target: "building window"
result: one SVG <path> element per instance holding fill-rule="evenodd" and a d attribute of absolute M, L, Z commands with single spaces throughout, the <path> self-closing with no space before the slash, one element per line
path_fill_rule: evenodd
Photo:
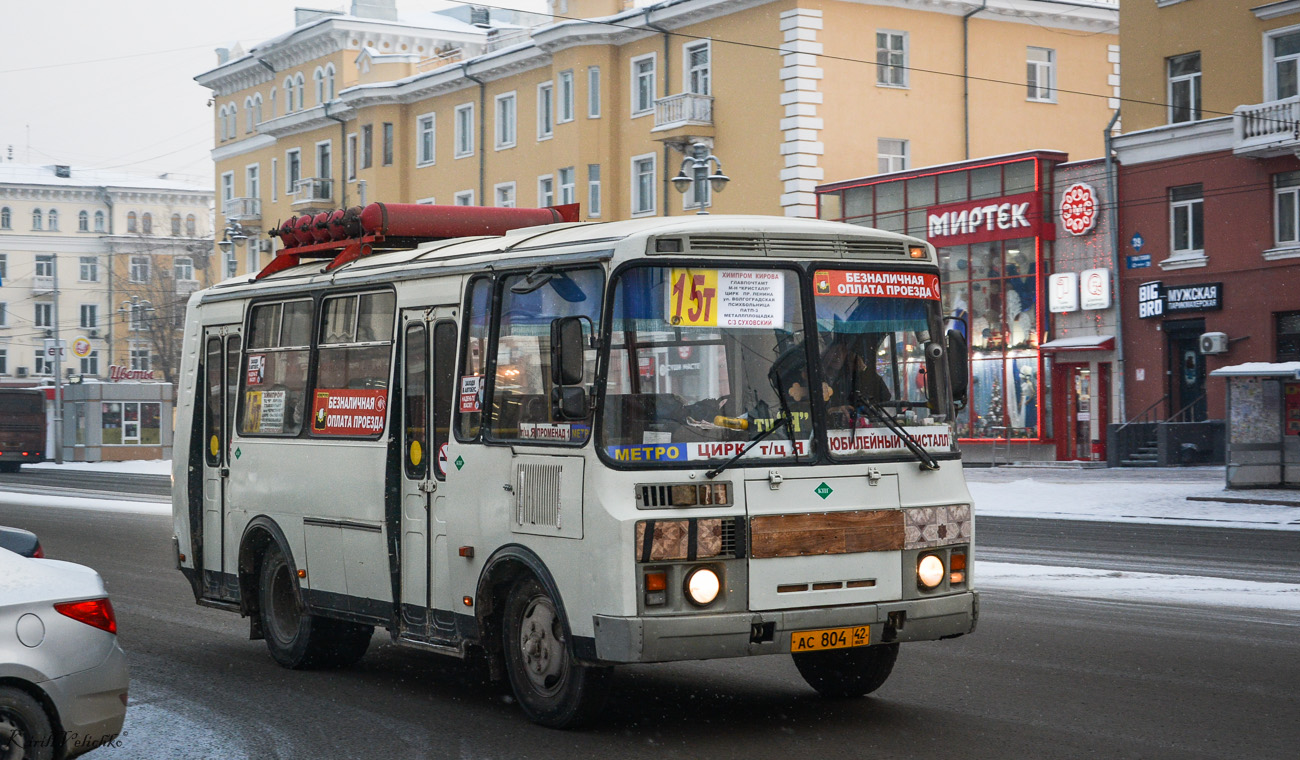
<path fill-rule="evenodd" d="M 182 231 L 182 220 L 180 214 L 173 214 L 171 218 L 171 236 L 180 236 Z"/>
<path fill-rule="evenodd" d="M 599 164 L 588 164 L 588 218 L 599 218 L 601 214 L 601 168 Z"/>
<path fill-rule="evenodd" d="M 1055 102 L 1056 97 L 1055 86 L 1055 50 L 1029 46 L 1027 50 L 1027 85 L 1028 89 L 1027 98 L 1032 101 L 1049 102 Z"/>
<path fill-rule="evenodd" d="M 554 125 L 554 88 L 552 82 L 547 82 L 538 86 L 537 95 L 537 127 L 539 140 L 548 139 L 553 135 Z"/>
<path fill-rule="evenodd" d="M 0 229 L 11 229 L 11 224 L 12 220 L 11 215 L 11 209 L 8 207 L 0 208 Z"/>
<path fill-rule="evenodd" d="M 83 328 L 92 329 L 98 327 L 97 314 L 97 304 L 80 304 L 80 316 L 79 327 Z"/>
<path fill-rule="evenodd" d="M 0 285 L 2 285 L 4 280 L 7 279 L 7 253 L 0 253 Z"/>
<path fill-rule="evenodd" d="M 348 181 L 353 181 L 357 178 L 358 156 L 358 136 L 354 133 L 347 135 L 345 163 L 346 163 L 346 173 Z"/>
<path fill-rule="evenodd" d="M 177 257 L 173 260 L 174 278 L 178 281 L 194 281 L 194 268 L 192 259 L 189 257 Z"/>
<path fill-rule="evenodd" d="M 559 73 L 559 93 L 557 121 L 561 123 L 573 121 L 575 117 L 575 88 L 574 73 L 571 69 Z"/>
<path fill-rule="evenodd" d="M 89 212 L 83 210 L 78 213 L 78 232 L 89 232 L 90 230 Z"/>
<path fill-rule="evenodd" d="M 301 178 L 301 154 L 300 149 L 293 149 L 286 152 L 286 193 L 291 194 L 296 191 L 296 187 Z"/>
<path fill-rule="evenodd" d="M 305 90 L 305 78 L 302 72 L 298 72 L 295 77 L 293 84 L 295 100 L 297 104 L 297 109 L 302 110 L 305 106 L 304 94 Z"/>
<path fill-rule="evenodd" d="M 186 236 L 192 237 L 196 236 L 196 217 L 192 213 L 186 216 L 185 227 Z"/>
<path fill-rule="evenodd" d="M 53 364 L 52 360 L 47 360 L 43 349 L 36 352 L 34 362 L 34 375 L 48 375 L 53 373 Z"/>
<path fill-rule="evenodd" d="M 632 215 L 647 215 L 654 214 L 656 209 L 656 183 L 655 179 L 656 169 L 656 158 L 653 153 L 634 157 L 631 164 L 632 184 Z"/>
<path fill-rule="evenodd" d="M 435 114 L 430 113 L 417 117 L 417 166 L 424 166 L 435 163 Z"/>
<path fill-rule="evenodd" d="M 105 232 L 105 214 L 101 211 L 96 211 L 94 217 L 94 230 L 97 232 Z"/>
<path fill-rule="evenodd" d="M 252 133 L 254 126 L 253 99 L 249 95 L 245 100 L 245 134 Z"/>
<path fill-rule="evenodd" d="M 461 206 L 471 206 L 475 205 L 475 194 L 473 190 L 466 190 L 464 191 L 460 191 L 454 194 L 454 205 Z"/>
<path fill-rule="evenodd" d="M 252 126 L 249 131 L 251 131 L 263 121 L 263 116 L 262 112 L 263 100 L 261 94 L 257 92 L 253 99 Z"/>
<path fill-rule="evenodd" d="M 142 234 L 151 235 L 153 231 L 152 226 L 152 215 L 148 212 L 144 212 L 141 217 L 141 228 Z"/>
<path fill-rule="evenodd" d="M 35 258 L 35 268 L 34 273 L 35 277 L 52 279 L 55 275 L 55 261 L 53 255 L 37 255 Z"/>
<path fill-rule="evenodd" d="M 51 328 L 53 325 L 53 303 L 34 303 L 34 311 L 33 326 L 39 328 Z"/>
<path fill-rule="evenodd" d="M 287 77 L 283 83 L 283 88 L 285 95 L 285 113 L 288 114 L 295 112 L 294 83 L 292 77 Z"/>
<path fill-rule="evenodd" d="M 332 141 L 324 141 L 316 144 L 316 178 L 327 179 L 332 177 Z"/>
<path fill-rule="evenodd" d="M 0 375 L 8 375 L 7 360 L 7 349 L 0 349 Z"/>
<path fill-rule="evenodd" d="M 1275 214 L 1275 243 L 1278 247 L 1300 245 L 1300 170 L 1274 174 Z"/>
<path fill-rule="evenodd" d="M 513 91 L 497 96 L 495 100 L 495 148 L 500 149 L 514 147 L 516 143 L 517 120 L 516 115 L 516 95 Z"/>
<path fill-rule="evenodd" d="M 0 328 L 4 328 L 8 327 L 7 320 L 7 303 L 3 302 L 0 302 Z"/>
<path fill-rule="evenodd" d="M 908 155 L 908 141 L 902 139 L 880 138 L 877 140 L 878 146 L 878 172 L 882 174 L 906 170 L 909 164 Z"/>
<path fill-rule="evenodd" d="M 574 167 L 561 168 L 558 172 L 559 190 L 559 204 L 571 204 L 576 202 L 576 173 Z"/>
<path fill-rule="evenodd" d="M 134 233 L 138 232 L 137 216 L 136 212 L 132 211 L 127 213 L 127 233 Z M 224 186 L 225 175 L 223 175 L 223 188 Z"/>
<path fill-rule="evenodd" d="M 1300 77 L 1297 69 L 1300 58 L 1300 30 L 1272 37 L 1269 41 L 1273 58 L 1271 100 L 1280 100 L 1290 98 L 1300 94 Z"/>
<path fill-rule="evenodd" d="M 545 207 L 554 205 L 554 180 L 552 175 L 543 175 L 538 178 L 538 207 Z"/>
<path fill-rule="evenodd" d="M 43 215 L 41 209 L 34 209 L 32 213 L 32 230 L 38 231 L 43 229 Z"/>
<path fill-rule="evenodd" d="M 246 167 L 246 197 L 254 199 L 260 198 L 260 164 L 254 164 Z M 176 220 L 176 231 L 172 234 L 179 234 L 179 215 L 173 218 Z"/>
<path fill-rule="evenodd" d="M 495 206 L 505 208 L 513 208 L 516 204 L 516 184 L 512 182 L 494 185 L 495 199 Z"/>
<path fill-rule="evenodd" d="M 455 108 L 454 131 L 454 158 L 462 158 L 472 156 L 474 152 L 474 107 L 472 103 L 459 105 Z"/>
<path fill-rule="evenodd" d="M 234 277 L 237 273 L 237 260 L 233 249 L 224 254 L 225 272 L 226 278 Z"/>
<path fill-rule="evenodd" d="M 58 231 L 58 213 L 56 209 L 50 209 L 48 213 L 48 229 L 51 231 Z"/>
<path fill-rule="evenodd" d="M 588 68 L 588 104 L 588 109 L 587 114 L 588 118 L 599 118 L 601 115 L 601 96 L 600 92 L 601 80 L 601 72 L 599 67 L 593 66 Z"/>
<path fill-rule="evenodd" d="M 335 69 L 332 63 L 326 65 L 325 70 L 325 74 L 326 96 L 327 100 L 334 100 L 336 96 L 335 75 Z"/>
<path fill-rule="evenodd" d="M 99 282 L 98 269 L 98 258 L 95 256 L 81 256 L 80 261 L 79 281 L 84 282 Z"/>
<path fill-rule="evenodd" d="M 1168 83 L 1169 123 L 1179 123 L 1199 120 L 1201 116 L 1201 55 L 1197 52 L 1167 59 Z"/>
<path fill-rule="evenodd" d="M 130 369 L 148 371 L 152 369 L 151 353 L 150 348 L 134 346 L 130 350 Z"/>
<path fill-rule="evenodd" d="M 382 128 L 382 165 L 387 166 L 392 165 L 394 158 L 394 127 L 393 123 L 383 123 Z"/>
<path fill-rule="evenodd" d="M 221 177 L 221 198 L 223 205 L 233 199 L 235 191 L 234 186 L 234 172 L 224 172 Z M 135 231 L 132 219 L 133 214 L 128 217 L 128 231 L 133 232 Z"/>
<path fill-rule="evenodd" d="M 1289 362 L 1300 361 L 1300 310 L 1274 314 L 1277 340 L 1276 362 Z"/>
<path fill-rule="evenodd" d="M 93 376 L 99 374 L 99 350 L 92 350 L 88 356 L 79 359 L 80 366 L 79 369 L 81 375 Z"/>
<path fill-rule="evenodd" d="M 1203 234 L 1204 223 L 1203 216 L 1203 193 L 1201 184 L 1170 188 L 1171 256 L 1176 257 L 1198 256 L 1203 254 L 1204 247 Z"/>
<path fill-rule="evenodd" d="M 373 143 L 373 124 L 368 124 L 362 126 L 361 137 L 361 168 L 366 169 L 372 167 Z"/>
<path fill-rule="evenodd" d="M 908 87 L 907 67 L 908 63 L 907 32 L 882 30 L 876 32 L 876 79 L 879 86 Z"/>
<path fill-rule="evenodd" d="M 711 56 L 710 41 L 702 41 L 689 43 L 684 46 L 684 60 L 686 65 L 684 86 L 687 92 L 700 95 L 711 95 Z"/>
<path fill-rule="evenodd" d="M 652 54 L 633 59 L 631 63 L 632 79 L 632 116 L 638 116 L 653 112 L 654 106 L 656 78 L 656 56 Z"/>
<path fill-rule="evenodd" d="M 130 265 L 130 281 L 133 283 L 144 283 L 149 280 L 150 270 L 150 257 L 142 255 L 131 256 Z"/>
<path fill-rule="evenodd" d="M 313 78 L 316 101 L 318 105 L 326 102 L 325 89 L 325 76 L 323 68 L 317 67 L 313 74 Z"/>

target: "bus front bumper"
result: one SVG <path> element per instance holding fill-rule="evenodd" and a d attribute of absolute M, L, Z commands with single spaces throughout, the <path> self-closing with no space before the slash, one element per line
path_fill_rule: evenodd
<path fill-rule="evenodd" d="M 632 617 L 594 616 L 596 658 L 607 663 L 662 662 L 790 653 L 791 632 L 870 625 L 870 644 L 944 639 L 973 632 L 979 615 L 979 592 L 968 592 L 924 599 L 838 607 L 736 613 Z"/>

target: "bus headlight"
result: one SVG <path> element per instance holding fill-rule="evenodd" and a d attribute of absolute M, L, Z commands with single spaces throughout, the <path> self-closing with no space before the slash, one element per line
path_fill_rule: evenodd
<path fill-rule="evenodd" d="M 918 560 L 917 571 L 918 581 L 922 588 L 929 589 L 935 588 L 943 581 L 945 573 L 944 563 L 940 557 L 934 554 L 925 554 Z"/>
<path fill-rule="evenodd" d="M 691 602 L 698 606 L 706 606 L 715 601 L 721 591 L 721 583 L 719 575 L 710 567 L 697 567 L 688 574 L 685 584 L 686 595 Z"/>

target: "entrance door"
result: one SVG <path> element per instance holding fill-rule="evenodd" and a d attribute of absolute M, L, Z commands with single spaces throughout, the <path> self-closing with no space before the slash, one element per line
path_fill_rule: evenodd
<path fill-rule="evenodd" d="M 204 442 L 202 563 L 204 596 L 233 600 L 236 587 L 236 576 L 233 566 L 235 559 L 233 551 L 227 556 L 224 534 L 227 521 L 226 497 L 229 478 L 229 444 L 233 433 L 234 414 L 240 364 L 241 338 L 238 324 L 204 328 L 204 385 Z"/>
<path fill-rule="evenodd" d="M 456 339 L 455 309 L 448 307 L 404 311 L 402 318 L 402 418 L 403 484 L 401 530 L 401 607 L 404 632 L 424 640 L 448 637 L 454 623 L 446 593 L 449 564 L 447 553 L 445 499 L 439 490 L 446 477 L 446 451 L 450 430 Z M 441 616 L 433 611 L 441 605 Z"/>
<path fill-rule="evenodd" d="M 1105 432 L 1108 419 L 1108 403 L 1110 368 L 1109 363 L 1100 363 L 1094 367 L 1089 363 L 1057 363 L 1054 368 L 1053 385 L 1055 422 L 1058 461 L 1085 461 L 1105 458 Z"/>
<path fill-rule="evenodd" d="M 1205 421 L 1207 414 L 1206 395 L 1206 367 L 1204 355 L 1200 353 L 1199 337 L 1205 330 L 1204 319 L 1165 322 L 1163 326 L 1167 336 L 1169 368 L 1168 373 L 1171 417 L 1180 413 L 1179 421 Z"/>

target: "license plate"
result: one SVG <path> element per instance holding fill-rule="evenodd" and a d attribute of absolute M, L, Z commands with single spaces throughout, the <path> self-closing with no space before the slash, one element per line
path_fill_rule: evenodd
<path fill-rule="evenodd" d="M 870 626 L 859 626 L 801 631 L 793 632 L 791 638 L 791 652 L 801 652 L 867 646 L 870 640 Z"/>

